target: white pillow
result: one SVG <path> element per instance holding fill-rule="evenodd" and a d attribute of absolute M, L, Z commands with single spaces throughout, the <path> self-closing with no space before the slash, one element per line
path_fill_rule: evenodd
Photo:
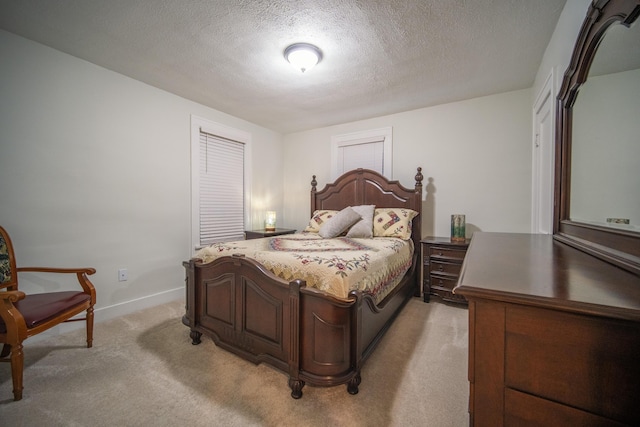
<path fill-rule="evenodd" d="M 351 208 L 361 216 L 361 220 L 354 224 L 349 230 L 346 237 L 359 238 L 373 238 L 373 218 L 375 209 L 375 205 L 361 205 L 359 206 L 352 206 Z"/>
<path fill-rule="evenodd" d="M 347 207 L 337 213 L 322 224 L 318 233 L 322 238 L 332 238 L 338 236 L 361 219 L 361 216 L 354 210 L 350 207 Z"/>

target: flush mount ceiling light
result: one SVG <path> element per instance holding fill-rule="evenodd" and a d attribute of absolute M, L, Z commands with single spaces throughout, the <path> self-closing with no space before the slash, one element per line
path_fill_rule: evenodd
<path fill-rule="evenodd" d="M 314 67 L 322 58 L 322 53 L 319 48 L 311 44 L 305 43 L 296 43 L 287 47 L 284 52 L 284 57 L 297 69 L 304 73 L 306 71 Z"/>

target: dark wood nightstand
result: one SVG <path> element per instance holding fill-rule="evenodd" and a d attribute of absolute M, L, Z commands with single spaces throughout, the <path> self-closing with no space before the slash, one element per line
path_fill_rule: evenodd
<path fill-rule="evenodd" d="M 463 296 L 455 294 L 452 292 L 457 283 L 464 258 L 470 242 L 470 238 L 459 242 L 453 241 L 449 238 L 435 237 L 427 237 L 421 240 L 423 266 L 422 264 L 422 270 L 423 298 L 425 302 L 429 302 L 431 295 L 437 295 L 443 300 L 453 302 L 468 304 L 466 300 Z"/>
<path fill-rule="evenodd" d="M 247 240 L 260 238 L 267 237 L 272 237 L 281 235 L 292 234 L 296 232 L 296 229 L 277 228 L 273 231 L 268 231 L 263 229 L 257 230 L 245 230 L 245 239 Z"/>

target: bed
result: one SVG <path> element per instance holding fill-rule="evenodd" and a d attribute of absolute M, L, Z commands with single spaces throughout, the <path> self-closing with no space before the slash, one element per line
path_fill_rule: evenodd
<path fill-rule="evenodd" d="M 359 169 L 348 172 L 318 191 L 315 175 L 311 183 L 311 219 L 317 218 L 323 211 L 346 212 L 350 207 L 374 205 L 377 213 L 389 207 L 391 212 L 406 211 L 412 212 L 404 240 L 412 249 L 402 275 L 397 274 L 398 269 L 391 269 L 394 286 L 372 284 L 374 289 L 361 284 L 366 281 L 363 277 L 357 278 L 354 289 L 344 289 L 344 284 L 326 285 L 335 289 L 323 289 L 322 281 L 295 269 L 273 267 L 282 263 L 259 256 L 254 245 L 280 249 L 278 256 L 295 256 L 300 263 L 313 264 L 313 256 L 299 250 L 301 244 L 313 244 L 317 237 L 310 233 L 223 244 L 225 252 L 209 260 L 202 252 L 183 263 L 186 271 L 186 311 L 182 321 L 189 328 L 192 344 L 199 344 L 203 334 L 213 339 L 216 345 L 254 363 L 267 363 L 288 374 L 291 397 L 301 398 L 304 385 L 327 386 L 346 384 L 349 394 L 358 394 L 362 367 L 407 301 L 420 293 L 419 280 L 422 198 L 422 172 L 418 167 L 413 188 L 406 188 L 397 181 L 391 181 L 371 170 Z M 340 236 L 323 241 L 328 245 L 342 245 L 363 246 L 375 253 L 373 242 L 379 238 L 365 239 Z M 372 270 L 367 270 L 368 276 L 374 275 Z M 327 253 L 332 253 L 334 249 L 330 246 Z"/>

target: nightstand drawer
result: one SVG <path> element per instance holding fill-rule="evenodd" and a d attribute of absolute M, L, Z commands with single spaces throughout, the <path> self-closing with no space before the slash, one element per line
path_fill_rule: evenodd
<path fill-rule="evenodd" d="M 429 256 L 437 258 L 446 259 L 450 261 L 456 260 L 461 263 L 463 260 L 466 253 L 466 249 L 455 249 L 439 246 L 429 246 Z"/>
<path fill-rule="evenodd" d="M 442 273 L 449 274 L 453 275 L 457 277 L 459 275 L 461 268 L 461 263 L 455 263 L 438 261 L 432 258 L 429 269 L 429 273 Z"/>
<path fill-rule="evenodd" d="M 457 284 L 458 280 L 458 275 L 447 275 L 434 273 L 430 275 L 430 291 L 438 295 L 445 300 L 449 301 L 465 303 L 467 302 L 464 296 L 453 294 L 453 290 Z"/>
<path fill-rule="evenodd" d="M 445 275 L 431 274 L 430 283 L 431 287 L 437 289 L 441 290 L 445 290 L 451 292 L 456 285 L 458 280 L 458 276 L 449 276 Z"/>

